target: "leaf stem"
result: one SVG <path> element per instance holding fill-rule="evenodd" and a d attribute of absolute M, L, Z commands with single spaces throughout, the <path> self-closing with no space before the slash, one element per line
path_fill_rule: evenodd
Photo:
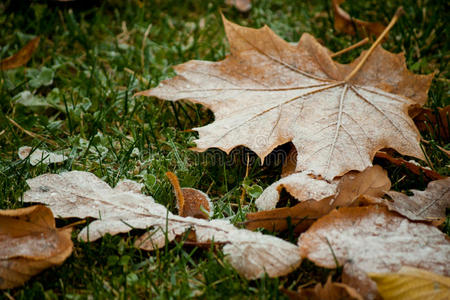
<path fill-rule="evenodd" d="M 183 193 L 180 186 L 179 181 L 177 177 L 174 173 L 170 172 L 166 172 L 166 175 L 171 183 L 175 191 L 175 193 L 178 205 L 179 215 L 182 215 L 184 210 L 184 198 Z"/>
<path fill-rule="evenodd" d="M 374 50 L 381 42 L 398 20 L 400 16 L 404 13 L 403 7 L 399 7 L 396 12 L 394 16 L 388 25 L 374 43 L 366 53 L 362 59 L 355 68 L 344 80 L 346 82 L 350 81 L 358 72 L 362 67 Z"/>
<path fill-rule="evenodd" d="M 341 55 L 354 49 L 364 45 L 369 41 L 369 38 L 366 37 L 366 38 L 350 46 L 332 54 L 331 53 L 331 58 L 333 58 Z"/>

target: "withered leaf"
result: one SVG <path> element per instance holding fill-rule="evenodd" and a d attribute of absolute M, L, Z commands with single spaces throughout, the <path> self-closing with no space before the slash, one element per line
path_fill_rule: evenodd
<path fill-rule="evenodd" d="M 366 207 L 346 207 L 333 211 L 320 219 L 310 227 L 308 231 L 302 234 L 298 241 L 301 256 L 310 260 L 323 267 L 336 268 L 336 260 L 341 265 L 350 261 L 365 272 L 381 273 L 386 272 L 396 272 L 403 266 L 419 267 L 446 276 L 450 275 L 450 242 L 446 235 L 433 226 L 422 223 L 412 222 L 381 207 L 370 206 Z"/>
<path fill-rule="evenodd" d="M 335 179 L 330 184 L 323 180 L 315 179 L 297 173 L 284 178 L 270 186 L 266 189 L 256 203 L 259 209 L 261 206 L 261 200 L 274 199 L 278 202 L 279 195 L 279 191 L 283 188 L 294 197 L 301 202 L 293 207 L 287 207 L 247 214 L 246 228 L 253 230 L 257 228 L 264 228 L 268 230 L 277 231 L 286 230 L 290 224 L 295 227 L 295 232 L 302 232 L 311 225 L 311 221 L 327 214 L 336 207 L 340 207 L 349 206 L 355 204 L 359 196 L 366 195 L 377 197 L 381 196 L 390 189 L 390 181 L 385 170 L 379 166 L 375 166 L 367 169 L 360 173 L 350 172 L 339 179 Z M 320 194 L 320 192 L 327 192 L 327 194 Z"/>
<path fill-rule="evenodd" d="M 24 146 L 19 148 L 18 153 L 19 158 L 23 160 L 29 158 L 30 162 L 31 165 L 34 166 L 40 163 L 47 164 L 57 163 L 62 162 L 68 159 L 68 157 L 64 155 L 46 151 L 47 150 L 36 149 L 35 148 L 33 152 L 33 148 L 28 146 Z"/>
<path fill-rule="evenodd" d="M 381 203 L 386 206 L 391 210 L 395 211 L 401 214 L 411 220 L 420 221 L 437 221 L 446 217 L 446 208 L 450 208 L 450 178 L 429 182 L 426 191 L 412 190 L 414 195 L 410 196 L 394 191 L 389 191 L 387 194 L 391 197 L 393 201 L 379 198 L 368 198 L 367 200 L 373 203 Z"/>
<path fill-rule="evenodd" d="M 214 220 L 210 221 L 188 217 L 175 216 L 163 206 L 155 202 L 152 197 L 139 193 L 136 185 L 129 181 L 112 188 L 91 173 L 78 171 L 72 171 L 59 174 L 45 174 L 26 181 L 31 189 L 24 194 L 24 202 L 39 202 L 47 204 L 56 215 L 63 217 L 92 217 L 97 219 L 81 230 L 78 238 L 87 241 L 93 241 L 101 237 L 106 233 L 115 234 L 129 231 L 134 228 L 141 229 L 150 228 L 149 232 L 137 240 L 136 246 L 149 251 L 165 245 L 165 241 L 170 241 L 190 230 L 195 233 L 195 240 L 201 243 L 213 241 L 220 244 L 224 244 L 223 251 L 233 267 L 244 276 L 250 279 L 262 276 L 266 273 L 272 277 L 284 275 L 295 269 L 301 262 L 297 246 L 275 237 L 235 227 L 226 220 Z"/>
<path fill-rule="evenodd" d="M 360 20 L 352 17 L 344 10 L 339 6 L 346 0 L 332 0 L 333 9 L 334 15 L 334 26 L 337 31 L 343 32 L 351 35 L 355 35 L 357 31 L 358 32 L 364 35 L 373 35 L 378 36 L 382 33 L 386 26 L 378 22 L 369 22 Z"/>
<path fill-rule="evenodd" d="M 167 172 L 166 175 L 169 179 L 175 191 L 175 195 L 177 200 L 177 207 L 179 215 L 185 217 L 191 216 L 196 218 L 209 219 L 213 212 L 212 203 L 210 199 L 207 194 L 199 190 L 191 188 L 181 188 L 177 176 L 171 172 Z"/>
<path fill-rule="evenodd" d="M 424 174 L 424 175 L 432 180 L 436 180 L 445 178 L 445 176 L 443 176 L 436 172 L 432 170 L 422 166 L 415 162 L 406 161 L 405 159 L 398 157 L 394 157 L 387 153 L 388 152 L 381 151 L 376 152 L 376 157 L 388 160 L 392 164 L 400 166 L 404 166 L 413 173 L 417 175 L 421 175 Z"/>
<path fill-rule="evenodd" d="M 382 300 L 382 298 L 378 291 L 376 283 L 370 279 L 366 272 L 360 269 L 355 263 L 351 262 L 347 262 L 343 267 L 342 274 L 342 282 L 350 286 L 356 290 L 359 294 L 364 295 L 364 299 L 371 300 Z"/>
<path fill-rule="evenodd" d="M 316 300 L 339 300 L 343 299 L 354 300 L 363 300 L 363 298 L 356 290 L 349 286 L 345 284 L 336 282 L 332 282 L 331 276 L 329 276 L 325 285 L 318 283 L 312 288 L 305 288 L 301 289 L 297 292 L 291 292 L 291 291 L 287 294 L 291 300 L 301 299 Z"/>
<path fill-rule="evenodd" d="M 231 54 L 221 62 L 192 61 L 173 67 L 179 76 L 163 81 L 158 87 L 137 94 L 175 101 L 184 99 L 205 105 L 215 113 L 215 120 L 212 124 L 196 129 L 201 137 L 196 141 L 197 147 L 193 150 L 202 151 L 215 146 L 229 153 L 236 146 L 243 145 L 255 151 L 262 160 L 277 146 L 292 141 L 298 152 L 296 171 L 318 174 L 328 180 L 352 170 L 363 170 L 370 166 L 376 151 L 382 148 L 393 148 L 402 154 L 424 158 L 419 145 L 420 136 L 412 120 L 408 115 L 408 107 L 425 103 L 432 75 L 415 75 L 407 70 L 403 54 L 392 54 L 378 46 L 365 60 L 365 52 L 351 64 L 343 65 L 332 60 L 330 51 L 321 45 L 310 34 L 303 34 L 298 45 L 292 45 L 279 37 L 267 27 L 253 29 L 239 26 L 224 19 L 225 30 L 230 44 Z"/>
<path fill-rule="evenodd" d="M 436 130 L 443 139 L 446 140 L 450 139 L 450 104 L 445 107 L 434 110 L 427 108 L 422 108 L 418 109 L 414 114 L 414 121 L 416 125 L 420 131 L 432 131 L 436 128 Z"/>
<path fill-rule="evenodd" d="M 12 69 L 20 67 L 24 65 L 31 59 L 32 55 L 39 45 L 40 37 L 36 37 L 29 42 L 21 49 L 18 52 L 11 56 L 1 61 L 0 62 L 0 70 L 5 70 Z"/>
<path fill-rule="evenodd" d="M 428 271 L 416 268 L 404 266 L 397 273 L 369 273 L 370 278 L 376 282 L 381 295 L 386 300 L 420 300 L 424 299 L 439 300 L 443 300 L 450 299 L 450 278 L 438 275 Z"/>
<path fill-rule="evenodd" d="M 21 285 L 32 277 L 47 268 L 61 264 L 72 253 L 73 245 L 71 238 L 71 228 L 66 228 L 56 229 L 53 215 L 50 209 L 41 205 L 12 210 L 0 210 L 0 289 L 4 289 L 13 288 Z"/>

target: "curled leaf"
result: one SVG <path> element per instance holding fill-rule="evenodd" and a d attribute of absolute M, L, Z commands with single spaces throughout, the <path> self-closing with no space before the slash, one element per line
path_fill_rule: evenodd
<path fill-rule="evenodd" d="M 171 183 L 174 188 L 177 201 L 177 207 L 179 211 L 179 215 L 185 217 L 191 216 L 196 218 L 209 219 L 213 212 L 212 205 L 211 201 L 207 194 L 199 190 L 191 188 L 181 188 L 177 176 L 171 172 L 167 172 L 166 175 L 169 179 Z"/>
<path fill-rule="evenodd" d="M 385 170 L 379 166 L 375 166 L 367 169 L 360 173 L 348 173 L 341 178 L 329 183 L 323 180 L 315 179 L 308 176 L 299 176 L 300 174 L 294 174 L 284 178 L 270 186 L 266 189 L 260 199 L 257 200 L 256 205 L 260 201 L 265 204 L 278 201 L 280 190 L 283 188 L 301 202 L 293 207 L 287 207 L 247 214 L 246 228 L 253 230 L 257 228 L 264 228 L 268 230 L 277 231 L 286 230 L 289 226 L 293 226 L 295 232 L 302 232 L 310 226 L 313 220 L 324 216 L 337 207 L 342 207 L 356 204 L 358 197 L 362 195 L 367 195 L 377 197 L 381 196 L 390 189 L 390 181 Z M 311 199 L 310 195 L 317 197 L 322 192 L 326 192 L 329 194 L 321 194 L 325 197 L 319 200 Z"/>

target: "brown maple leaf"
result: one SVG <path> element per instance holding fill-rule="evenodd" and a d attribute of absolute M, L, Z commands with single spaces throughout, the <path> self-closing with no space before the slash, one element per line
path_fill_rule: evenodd
<path fill-rule="evenodd" d="M 407 71 L 403 54 L 392 54 L 378 46 L 385 34 L 367 51 L 349 65 L 342 65 L 332 60 L 330 51 L 321 45 L 314 37 L 305 33 L 297 45 L 292 45 L 279 37 L 266 26 L 260 29 L 253 29 L 239 26 L 224 19 L 225 30 L 230 44 L 231 54 L 221 62 L 192 61 L 173 67 L 179 76 L 161 82 L 158 87 L 137 94 L 175 101 L 184 99 L 203 104 L 214 112 L 215 120 L 212 124 L 194 129 L 200 133 L 194 150 L 203 151 L 212 147 L 220 148 L 228 153 L 236 146 L 243 145 L 253 150 L 262 160 L 278 145 L 292 141 L 298 152 L 296 171 L 304 171 L 318 175 L 330 180 L 351 170 L 363 170 L 370 166 L 376 151 L 382 148 L 393 148 L 403 154 L 424 159 L 419 143 L 420 135 L 408 114 L 408 107 L 415 105 L 424 105 L 432 75 L 416 75 Z M 385 33 L 393 26 L 393 21 Z"/>

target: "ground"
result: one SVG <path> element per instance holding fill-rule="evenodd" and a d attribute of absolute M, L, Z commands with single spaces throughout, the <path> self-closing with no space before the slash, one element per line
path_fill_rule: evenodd
<path fill-rule="evenodd" d="M 174 75 L 171 66 L 193 59 L 216 61 L 224 58 L 229 51 L 222 24 L 220 13 L 238 24 L 257 28 L 267 24 L 279 35 L 290 42 L 297 42 L 303 32 L 311 33 L 334 52 L 362 40 L 362 36 L 350 36 L 334 31 L 331 1 L 284 1 L 254 0 L 251 11 L 243 14 L 219 1 L 115 1 L 7 1 L 0 4 L 0 60 L 16 52 L 35 36 L 41 36 L 39 48 L 25 67 L 0 72 L 0 209 L 24 207 L 20 197 L 27 188 L 25 180 L 48 172 L 57 173 L 69 170 L 80 170 L 92 172 L 113 186 L 121 179 L 128 178 L 144 184 L 144 191 L 176 213 L 175 197 L 165 172 L 172 171 L 178 175 L 182 186 L 198 188 L 208 193 L 215 204 L 214 218 L 228 217 L 236 224 L 244 220 L 246 212 L 255 210 L 253 203 L 259 191 L 279 178 L 281 170 L 280 160 L 262 165 L 251 151 L 240 148 L 228 156 L 219 150 L 197 153 L 189 151 L 197 134 L 189 129 L 211 123 L 213 114 L 201 106 L 187 102 L 173 103 L 145 97 L 133 97 L 133 93 L 155 86 L 162 80 Z M 247 281 L 236 273 L 224 260 L 221 251 L 213 249 L 207 250 L 175 243 L 155 252 L 147 253 L 133 247 L 135 232 L 119 236 L 107 236 L 94 243 L 75 242 L 74 254 L 61 266 L 50 269 L 36 276 L 23 287 L 2 292 L 2 297 L 20 299 L 85 298 L 90 295 L 96 298 L 184 298 L 194 296 L 205 298 L 270 298 L 283 297 L 280 287 L 293 289 L 301 285 L 325 280 L 330 271 L 318 268 L 306 260 L 297 271 L 284 278 Z M 342 6 L 352 15 L 361 19 L 387 24 L 399 5 L 403 5 L 406 13 L 392 30 L 383 46 L 391 52 L 404 52 L 409 70 L 422 74 L 435 73 L 427 105 L 432 108 L 448 106 L 448 17 L 446 1 L 349 1 Z M 431 142 L 424 146 L 428 157 L 426 164 L 442 175 L 449 175 L 448 159 L 436 146 L 450 149 L 450 144 L 439 133 L 439 129 L 432 125 L 421 134 Z M 65 152 L 70 159 L 61 164 L 31 166 L 29 162 L 18 160 L 17 149 L 24 145 Z M 378 160 L 388 171 L 395 190 L 424 189 L 428 181 L 404 168 L 391 166 Z M 340 62 L 349 62 L 358 55 L 362 48 L 339 57 Z M 57 225 L 65 225 L 74 220 L 60 220 Z M 448 221 L 443 230 L 449 232 Z M 286 233 L 285 238 L 295 240 Z M 333 271 L 336 279 L 340 273 Z"/>

